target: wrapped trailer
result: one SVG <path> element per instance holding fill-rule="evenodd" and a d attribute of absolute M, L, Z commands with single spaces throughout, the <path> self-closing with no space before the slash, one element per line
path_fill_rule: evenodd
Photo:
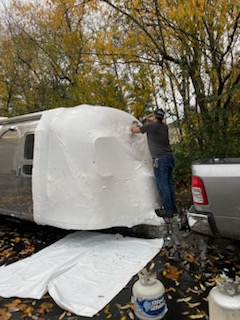
<path fill-rule="evenodd" d="M 22 219 L 34 221 L 39 224 L 50 225 L 66 229 L 93 230 L 121 226 L 130 227 L 141 224 L 158 225 L 162 223 L 162 219 L 155 214 L 155 210 L 161 206 L 152 169 L 151 160 L 145 135 L 133 135 L 130 129 L 131 123 L 137 119 L 126 112 L 113 108 L 96 106 L 83 105 L 72 108 L 61 108 L 0 120 L 0 214 L 16 217 Z"/>

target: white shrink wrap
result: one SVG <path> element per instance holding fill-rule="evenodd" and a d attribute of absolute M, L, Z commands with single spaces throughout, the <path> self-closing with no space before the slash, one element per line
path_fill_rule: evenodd
<path fill-rule="evenodd" d="M 118 234 L 114 235 L 88 231 L 78 231 L 70 234 L 60 240 L 27 258 L 18 261 L 9 265 L 0 267 L 0 296 L 7 298 L 14 297 L 25 298 L 40 299 L 48 292 L 55 302 L 62 308 L 81 316 L 92 317 L 108 304 L 127 284 L 133 276 L 141 270 L 150 260 L 156 256 L 163 246 L 163 239 L 140 239 L 132 237 L 124 237 Z"/>
<path fill-rule="evenodd" d="M 118 226 L 130 227 L 141 224 L 160 225 L 164 221 L 155 214 L 155 209 L 159 207 L 159 197 L 152 169 L 151 159 L 145 134 L 132 134 L 130 128 L 133 120 L 138 120 L 126 112 L 108 107 L 82 105 L 72 108 L 62 108 L 45 111 L 36 129 L 35 138 L 33 173 L 33 189 L 34 219 L 37 224 L 50 225 L 64 229 L 89 230 L 103 229 Z"/>

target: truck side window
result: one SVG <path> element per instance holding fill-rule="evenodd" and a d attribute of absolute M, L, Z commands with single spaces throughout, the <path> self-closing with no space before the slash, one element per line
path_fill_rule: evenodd
<path fill-rule="evenodd" d="M 33 158 L 34 142 L 34 134 L 31 134 L 27 135 L 25 139 L 24 154 L 24 158 L 27 159 L 32 160 Z"/>
<path fill-rule="evenodd" d="M 33 160 L 34 141 L 34 134 L 29 134 L 25 136 L 24 154 L 24 159 L 29 160 Z M 28 164 L 24 164 L 22 168 L 24 174 L 28 175 L 32 175 L 32 168 L 33 166 L 31 162 L 31 164 L 27 163 Z"/>

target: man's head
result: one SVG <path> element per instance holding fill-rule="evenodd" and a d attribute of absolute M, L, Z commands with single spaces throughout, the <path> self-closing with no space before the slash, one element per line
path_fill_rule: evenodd
<path fill-rule="evenodd" d="M 155 117 L 159 120 L 162 120 L 164 118 L 165 112 L 164 113 L 163 109 L 159 108 L 160 109 L 156 109 L 154 112 Z"/>

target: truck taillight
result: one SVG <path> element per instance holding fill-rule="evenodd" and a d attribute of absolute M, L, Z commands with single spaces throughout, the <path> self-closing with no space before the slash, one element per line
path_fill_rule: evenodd
<path fill-rule="evenodd" d="M 208 204 L 208 200 L 204 185 L 204 184 L 201 178 L 196 176 L 192 176 L 192 184 L 191 188 L 192 190 L 193 201 L 195 204 L 199 204 L 206 205 Z"/>

